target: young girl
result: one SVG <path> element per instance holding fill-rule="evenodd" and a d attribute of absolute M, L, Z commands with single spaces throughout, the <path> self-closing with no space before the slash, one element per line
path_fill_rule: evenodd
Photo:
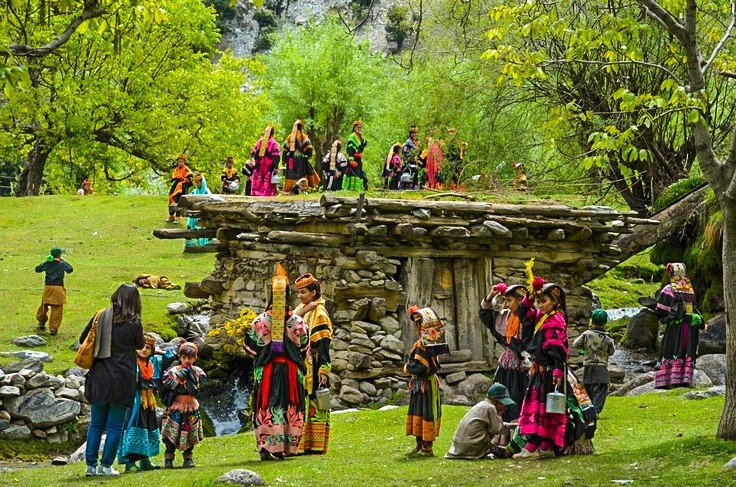
<path fill-rule="evenodd" d="M 539 310 L 532 309 L 532 300 L 527 296 L 522 300 L 522 304 L 531 309 L 536 322 L 530 348 L 533 359 L 529 380 L 529 386 L 525 395 L 519 419 L 519 430 L 521 435 L 529 436 L 526 445 L 514 458 L 531 460 L 555 457 L 554 446 L 562 450 L 565 446 L 566 415 L 546 412 L 546 400 L 547 394 L 554 391 L 557 385 L 560 393 L 564 387 L 568 356 L 568 347 L 566 317 L 566 297 L 561 287 L 553 283 L 544 283 L 543 279 L 535 278 L 534 289 Z"/>
<path fill-rule="evenodd" d="M 151 464 L 150 457 L 158 455 L 160 451 L 160 434 L 155 410 L 156 406 L 155 398 L 156 386 L 154 380 L 156 375 L 160 375 L 161 356 L 153 358 L 155 339 L 152 335 L 144 334 L 145 340 L 145 345 L 143 349 L 137 351 L 137 381 L 134 402 L 126 424 L 118 456 L 119 465 L 125 464 L 125 472 L 140 470 L 153 470 L 161 467 Z M 139 465 L 135 464 L 140 461 Z"/>
<path fill-rule="evenodd" d="M 196 398 L 199 392 L 201 382 L 206 376 L 203 370 L 193 365 L 197 359 L 198 349 L 194 343 L 183 341 L 178 350 L 179 364 L 171 366 L 165 373 L 163 379 L 163 385 L 167 393 L 164 401 L 167 408 L 164 414 L 161 430 L 165 447 L 165 459 L 164 468 L 172 468 L 176 449 L 183 450 L 183 468 L 191 468 L 195 466 L 192 458 L 194 446 L 203 439 L 203 427 L 200 419 L 199 404 Z"/>
<path fill-rule="evenodd" d="M 449 352 L 449 348 L 444 339 L 444 325 L 431 308 L 420 308 L 414 305 L 409 308 L 409 314 L 419 338 L 412 347 L 409 353 L 407 362 L 404 366 L 404 373 L 411 375 L 409 387 L 410 396 L 408 413 L 406 423 L 406 436 L 416 436 L 416 447 L 409 455 L 421 453 L 433 457 L 433 441 L 438 437 L 441 424 L 441 401 L 439 387 L 439 380 L 436 374 L 440 368 L 437 356 Z"/>

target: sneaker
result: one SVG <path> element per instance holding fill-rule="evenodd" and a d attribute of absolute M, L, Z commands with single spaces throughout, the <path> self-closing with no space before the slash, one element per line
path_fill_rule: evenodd
<path fill-rule="evenodd" d="M 87 477 L 96 476 L 98 475 L 98 467 L 96 466 L 89 466 L 89 464 L 86 468 L 85 472 L 85 476 Z"/>
<path fill-rule="evenodd" d="M 107 467 L 103 466 L 100 466 L 98 470 L 98 475 L 109 476 L 116 476 L 121 474 L 117 471 L 111 466 Z"/>
<path fill-rule="evenodd" d="M 536 460 L 541 458 L 539 448 L 533 452 L 528 451 L 526 448 L 523 448 L 521 452 L 514 455 L 513 454 L 513 458 L 519 460 Z"/>

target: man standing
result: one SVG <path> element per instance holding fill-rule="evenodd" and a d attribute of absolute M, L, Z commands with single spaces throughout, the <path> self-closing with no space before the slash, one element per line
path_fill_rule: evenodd
<path fill-rule="evenodd" d="M 487 397 L 471 408 L 462 419 L 453 437 L 453 443 L 445 458 L 450 459 L 482 459 L 495 451 L 495 446 L 491 443 L 494 436 L 500 434 L 508 434 L 509 428 L 517 425 L 503 422 L 501 416 L 508 406 L 512 406 L 516 404 L 510 397 L 508 390 L 503 384 L 495 383 L 488 388 Z"/>
<path fill-rule="evenodd" d="M 56 335 L 62 320 L 63 314 L 63 307 L 66 302 L 66 293 L 64 285 L 64 274 L 73 272 L 72 266 L 65 261 L 62 256 L 64 250 L 58 247 L 53 247 L 50 252 L 50 255 L 46 257 L 46 261 L 36 266 L 35 271 L 38 273 L 45 272 L 45 282 L 44 291 L 41 304 L 37 311 L 38 331 L 45 331 L 45 325 L 48 320 L 51 335 Z M 48 314 L 50 308 L 50 318 Z"/>

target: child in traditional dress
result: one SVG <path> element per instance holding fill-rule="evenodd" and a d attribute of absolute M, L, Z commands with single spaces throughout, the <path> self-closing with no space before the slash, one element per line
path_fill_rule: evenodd
<path fill-rule="evenodd" d="M 118 462 L 125 465 L 125 472 L 152 470 L 161 468 L 151 463 L 150 458 L 159 454 L 161 441 L 156 414 L 155 391 L 156 393 L 155 376 L 160 374 L 161 356 L 154 356 L 155 338 L 149 334 L 144 334 L 145 340 L 145 348 L 138 350 L 137 365 L 137 381 L 134 402 L 124 429 L 118 457 Z"/>
<path fill-rule="evenodd" d="M 411 375 L 409 386 L 410 399 L 406 425 L 406 436 L 416 436 L 416 447 L 409 455 L 423 454 L 429 456 L 433 456 L 433 442 L 439 435 L 441 423 L 441 401 L 437 373 L 440 369 L 438 355 L 449 352 L 449 348 L 445 340 L 445 333 L 444 324 L 437 316 L 436 312 L 430 308 L 421 308 L 414 305 L 409 308 L 409 315 L 415 326 L 418 338 L 410 350 L 407 361 L 403 367 L 404 373 Z"/>
<path fill-rule="evenodd" d="M 610 380 L 609 378 L 608 365 L 609 357 L 613 355 L 615 350 L 613 338 L 603 330 L 609 317 L 604 309 L 594 309 L 591 315 L 591 328 L 579 336 L 573 343 L 573 347 L 585 352 L 583 384 L 595 407 L 596 412 L 600 415 L 605 404 Z"/>
<path fill-rule="evenodd" d="M 45 331 L 46 322 L 49 322 L 50 332 L 51 335 L 56 335 L 61 324 L 63 313 L 63 308 L 66 303 L 66 291 L 64 285 L 64 279 L 65 273 L 73 273 L 73 268 L 62 256 L 64 249 L 57 247 L 53 247 L 44 262 L 35 267 L 35 273 L 45 272 L 45 282 L 42 302 L 37 311 L 36 317 L 38 322 L 38 331 Z M 50 308 L 50 318 L 48 315 Z"/>
<path fill-rule="evenodd" d="M 183 468 L 193 468 L 195 465 L 192 458 L 194 446 L 203 439 L 203 430 L 199 410 L 199 404 L 196 398 L 199 393 L 201 382 L 206 376 L 201 368 L 194 366 L 198 352 L 196 344 L 189 342 L 183 342 L 178 349 L 179 364 L 174 365 L 165 372 L 163 379 L 163 385 L 166 390 L 165 404 L 167 408 L 164 414 L 161 431 L 165 447 L 165 459 L 164 468 L 172 468 L 176 449 L 183 450 Z"/>

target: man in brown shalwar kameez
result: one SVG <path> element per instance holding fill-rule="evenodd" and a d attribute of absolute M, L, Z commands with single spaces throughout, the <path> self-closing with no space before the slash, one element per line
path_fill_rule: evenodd
<path fill-rule="evenodd" d="M 64 274 L 73 272 L 72 266 L 65 261 L 62 256 L 64 250 L 58 247 L 51 248 L 50 254 L 43 263 L 39 264 L 34 271 L 38 273 L 45 272 L 45 284 L 42 302 L 37 311 L 38 331 L 44 331 L 47 320 L 48 321 L 51 335 L 57 335 L 63 316 L 63 307 L 66 303 L 66 293 L 64 285 Z M 50 317 L 48 315 L 50 309 Z"/>

